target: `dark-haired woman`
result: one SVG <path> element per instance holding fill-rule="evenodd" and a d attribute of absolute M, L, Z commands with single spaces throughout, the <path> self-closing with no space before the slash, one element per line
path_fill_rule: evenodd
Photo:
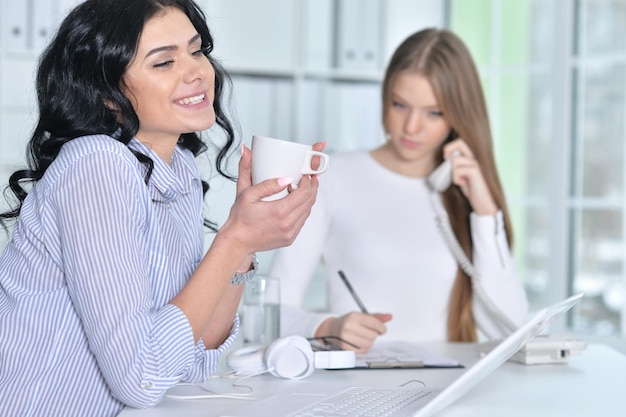
<path fill-rule="evenodd" d="M 14 209 L 1 215 L 3 225 L 16 220 L 12 239 L 0 258 L 0 408 L 3 416 L 114 416 L 126 405 L 143 408 L 158 403 L 167 389 L 181 381 L 203 381 L 214 371 L 220 354 L 230 345 L 238 329 L 237 309 L 243 285 L 255 273 L 255 252 L 291 244 L 308 215 L 317 195 L 317 178 L 305 176 L 297 189 L 281 200 L 269 203 L 260 200 L 287 187 L 291 179 L 278 178 L 251 187 L 250 150 L 242 146 L 236 202 L 205 255 L 203 244 L 203 183 L 193 157 L 206 148 L 197 133 L 218 124 L 228 137 L 216 161 L 223 176 L 225 159 L 234 143 L 233 129 L 222 111 L 221 97 L 227 76 L 211 56 L 212 39 L 202 13 L 191 0 L 88 0 L 70 12 L 41 59 L 36 79 L 40 116 L 29 146 L 30 168 L 14 173 L 9 183 L 19 202 Z"/>

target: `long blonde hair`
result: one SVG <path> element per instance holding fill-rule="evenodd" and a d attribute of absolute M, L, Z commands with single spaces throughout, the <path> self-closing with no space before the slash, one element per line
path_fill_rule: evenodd
<path fill-rule="evenodd" d="M 503 214 L 509 246 L 513 246 L 513 235 L 509 214 L 494 158 L 492 138 L 486 105 L 477 70 L 469 51 L 461 39 L 450 30 L 430 28 L 420 31 L 408 37 L 395 51 L 388 65 L 383 83 L 382 95 L 383 103 L 383 124 L 386 125 L 387 110 L 391 104 L 391 89 L 398 74 L 402 72 L 415 72 L 427 78 L 432 86 L 436 98 L 446 120 L 452 127 L 450 138 L 461 137 L 467 143 L 480 166 L 489 189 L 497 205 Z M 470 279 L 459 267 L 450 297 L 447 330 L 449 341 L 477 341 L 476 327 L 472 312 L 472 289 Z M 448 213 L 454 233 L 468 257 L 472 260 L 472 243 L 469 217 L 472 209 L 468 201 L 458 187 L 450 187 L 443 195 L 444 205 Z M 442 150 L 438 158 L 443 159 Z"/>

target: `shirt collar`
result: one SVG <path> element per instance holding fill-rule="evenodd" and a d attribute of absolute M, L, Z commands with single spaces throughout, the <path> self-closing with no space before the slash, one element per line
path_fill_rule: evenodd
<path fill-rule="evenodd" d="M 199 181 L 199 177 L 196 165 L 193 157 L 189 151 L 182 149 L 178 144 L 175 148 L 169 165 L 164 161 L 153 151 L 147 146 L 134 138 L 129 143 L 128 147 L 135 151 L 143 154 L 149 157 L 154 163 L 153 170 L 147 185 L 151 196 L 152 200 L 164 203 L 168 203 L 177 199 L 181 196 L 190 192 L 194 188 L 193 184 Z"/>

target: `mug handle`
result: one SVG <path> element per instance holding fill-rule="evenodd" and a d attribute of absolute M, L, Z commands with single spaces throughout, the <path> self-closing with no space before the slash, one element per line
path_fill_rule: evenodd
<path fill-rule="evenodd" d="M 303 167 L 302 174 L 307 175 L 320 174 L 324 172 L 328 169 L 329 163 L 329 155 L 325 153 L 317 151 L 311 150 L 307 153 L 307 157 L 305 163 Z M 314 156 L 320 156 L 320 164 L 319 169 L 315 170 L 311 168 L 312 160 Z"/>

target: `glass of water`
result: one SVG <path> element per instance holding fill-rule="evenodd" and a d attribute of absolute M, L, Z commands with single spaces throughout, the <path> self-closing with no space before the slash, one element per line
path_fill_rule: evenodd
<path fill-rule="evenodd" d="M 263 345 L 267 346 L 279 337 L 280 325 L 280 282 L 278 278 L 266 275 L 257 275 L 253 280 L 246 284 L 243 296 L 243 307 L 241 319 L 241 323 L 243 338 L 244 345 Z"/>

